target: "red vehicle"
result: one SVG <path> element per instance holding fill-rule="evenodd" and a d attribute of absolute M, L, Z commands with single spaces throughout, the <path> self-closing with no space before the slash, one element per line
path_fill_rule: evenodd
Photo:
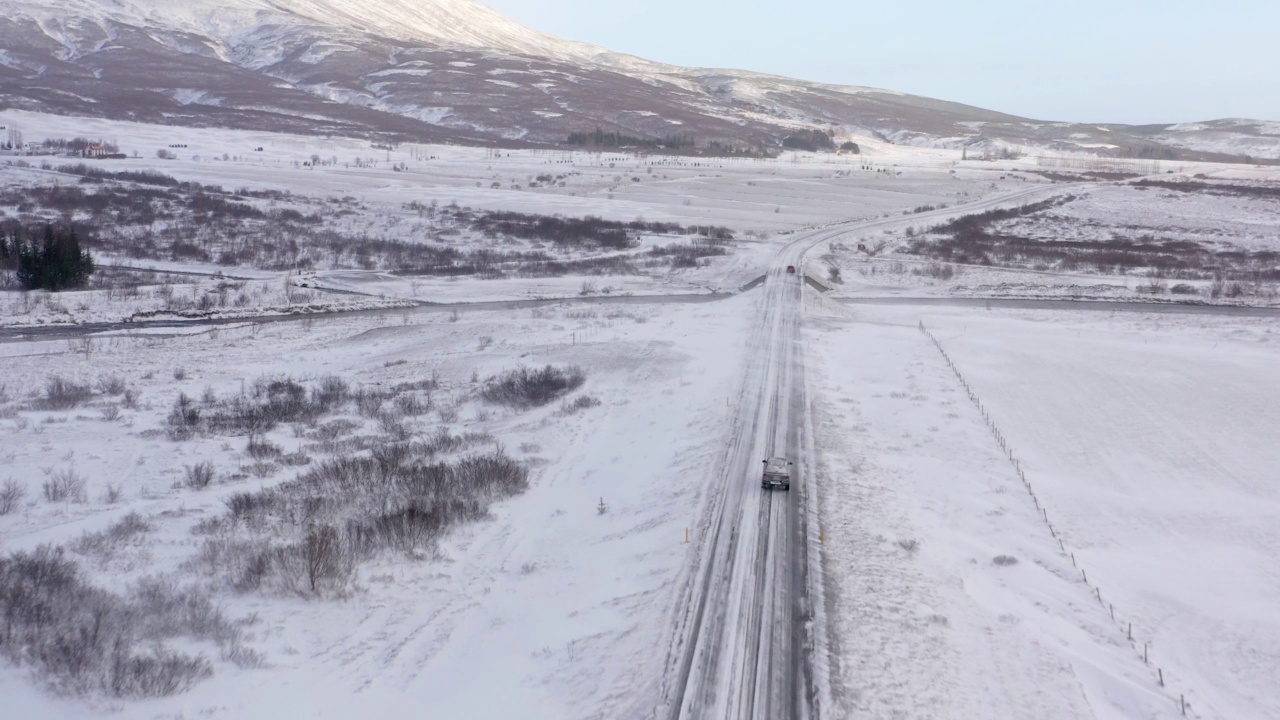
<path fill-rule="evenodd" d="M 793 265 L 788 265 L 785 271 L 789 274 L 795 274 L 796 272 L 796 267 Z"/>

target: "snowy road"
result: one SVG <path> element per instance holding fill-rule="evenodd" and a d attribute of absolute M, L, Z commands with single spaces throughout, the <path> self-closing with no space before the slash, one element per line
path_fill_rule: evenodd
<path fill-rule="evenodd" d="M 816 592 L 817 556 L 809 554 L 812 490 L 807 483 L 811 443 L 804 432 L 807 404 L 803 360 L 799 341 L 803 310 L 803 274 L 788 274 L 787 266 L 801 267 L 805 253 L 817 245 L 850 233 L 928 219 L 976 212 L 1030 196 L 1063 191 L 1063 186 L 1029 188 L 959 208 L 829 227 L 799 235 L 778 251 L 757 301 L 758 320 L 747 345 L 744 380 L 738 399 L 734 433 L 726 448 L 697 537 L 696 570 L 685 588 L 665 686 L 666 716 L 673 718 L 820 718 L 820 680 L 813 671 L 814 644 L 822 637 L 810 599 Z M 780 454 L 793 461 L 791 492 L 763 490 L 758 482 L 763 458 Z"/>

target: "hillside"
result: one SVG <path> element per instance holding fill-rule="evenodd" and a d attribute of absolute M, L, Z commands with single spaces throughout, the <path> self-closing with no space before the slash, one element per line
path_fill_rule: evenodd
<path fill-rule="evenodd" d="M 669 66 L 532 31 L 471 0 L 241 0 L 170 3 L 159 0 L 0 0 L 0 107 L 166 124 L 410 139 L 468 144 L 563 145 L 574 132 L 617 133 L 620 144 L 672 145 L 675 138 L 702 149 L 714 143 L 741 151 L 774 149 L 798 130 L 820 130 L 841 138 L 876 138 L 897 143 L 1002 152 L 1031 148 L 1116 156 L 1193 159 L 1280 158 L 1280 136 L 1273 125 L 1238 120 L 1193 126 L 1101 126 L 1034 121 L 984 109 L 878 89 L 822 84 L 742 71 Z"/>

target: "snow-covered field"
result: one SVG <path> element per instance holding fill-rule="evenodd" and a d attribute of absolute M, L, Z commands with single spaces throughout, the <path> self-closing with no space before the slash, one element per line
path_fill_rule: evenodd
<path fill-rule="evenodd" d="M 813 407 L 829 656 L 831 717 L 1032 718 L 1175 718 L 1183 694 L 1194 718 L 1265 718 L 1280 714 L 1280 616 L 1275 608 L 1280 500 L 1276 490 L 1277 320 L 1219 317 L 843 305 L 840 297 L 950 295 L 1136 298 L 1139 278 L 966 267 L 939 279 L 924 259 L 893 254 L 923 206 L 957 205 L 1032 186 L 1055 192 L 1036 161 L 958 162 L 954 152 L 873 144 L 865 157 L 792 155 L 770 162 L 425 146 L 374 148 L 367 141 L 171 128 L 5 112 L 33 139 L 101 136 L 140 156 L 104 168 L 160 171 L 185 181 L 292 193 L 300 204 L 350 196 L 373 235 L 414 227 L 407 203 L 728 226 L 738 233 L 728 252 L 694 268 L 624 275 L 454 280 L 342 268 L 303 274 L 194 262 L 109 259 L 157 277 L 130 290 L 90 290 L 39 296 L 0 291 L 0 325 L 113 322 L 186 304 L 247 322 L 151 333 L 116 331 L 75 339 L 0 343 L 0 484 L 22 494 L 0 521 L 0 553 L 63 545 L 91 585 L 121 594 L 158 575 L 213 601 L 229 623 L 219 639 L 165 636 L 166 648 L 207 656 L 214 674 L 169 697 L 142 700 L 50 691 L 29 664 L 0 666 L 0 694 L 14 717 L 404 717 L 650 718 L 654 708 L 690 548 L 742 383 L 743 353 L 762 293 L 710 299 L 759 277 L 794 232 L 855 219 L 896 218 L 900 223 L 830 241 L 807 256 L 804 269 L 833 291 L 807 291 L 804 348 Z M 321 593 L 233 587 L 210 566 L 210 521 L 227 515 L 236 495 L 270 490 L 335 458 L 363 454 L 378 437 L 432 438 L 441 426 L 473 437 L 441 460 L 493 449 L 529 466 L 529 489 L 493 502 L 486 518 L 455 526 L 429 551 L 377 554 L 342 587 Z M 1236 198 L 1183 198 L 1086 181 L 1063 223 L 1096 238 L 1125 225 L 1274 251 L 1277 217 L 1265 206 Z M 253 458 L 247 433 L 215 431 L 175 440 L 167 433 L 180 393 L 207 409 L 282 374 L 312 386 L 331 375 L 366 393 L 390 393 L 402 418 L 362 412 L 354 399 L 313 422 L 285 423 L 254 437 L 280 449 Z M 546 365 L 582 367 L 585 385 L 545 406 L 515 410 L 480 398 L 489 375 Z M 922 320 L 943 345 L 1015 452 L 1038 498 L 1034 501 L 954 373 L 917 324 Z M 40 403 L 54 377 L 92 388 L 88 400 L 57 410 Z M 297 308 L 369 308 L 375 312 L 261 324 L 251 318 Z M 562 304 L 428 312 L 407 305 L 551 298 Z M 1176 172 L 1269 183 L 1272 171 L 1187 164 Z M 50 181 L 38 157 L 31 168 L 0 167 L 4 185 Z M 187 470 L 207 461 L 216 469 L 210 488 L 192 489 Z M 87 487 L 53 502 L 45 484 L 81 478 Z M 175 141 L 185 145 L 176 161 L 154 158 Z M 135 527 L 113 543 L 91 533 Z M 856 250 L 858 242 L 886 250 L 872 258 Z"/>
<path fill-rule="evenodd" d="M 122 717 L 188 716 L 235 717 L 402 715 L 427 706 L 444 717 L 636 717 L 651 703 L 670 590 L 685 552 L 685 534 L 702 499 L 700 482 L 716 452 L 712 439 L 722 432 L 737 368 L 716 350 L 738 344 L 752 300 L 745 297 L 717 305 L 541 308 L 515 312 L 331 320 L 213 330 L 184 338 L 115 337 L 96 341 L 90 354 L 63 342 L 4 345 L 6 436 L 2 472 L 28 489 L 19 509 L 0 519 L 6 552 L 71 541 L 138 511 L 153 529 L 104 557 L 76 555 L 90 581 L 120 593 L 144 576 L 168 575 L 207 587 L 229 618 L 247 623 L 245 644 L 263 655 L 263 667 L 245 669 L 217 660 L 218 648 L 193 642 L 192 648 L 215 657 L 214 677 L 173 698 L 146 701 L 50 700 L 26 668 L 6 667 L 0 683 L 14 717 L 69 717 L 103 710 Z M 337 599 L 301 599 L 267 593 L 231 594 L 183 565 L 199 556 L 202 540 L 191 528 L 223 512 L 231 494 L 269 487 L 307 468 L 257 469 L 241 437 L 211 436 L 178 443 L 157 435 L 179 392 L 233 394 L 260 375 L 283 373 L 302 379 L 333 374 L 365 389 L 438 376 L 437 411 L 418 418 L 414 426 L 425 435 L 444 425 L 456 432 L 484 432 L 534 469 L 529 492 L 494 506 L 492 519 L 458 529 L 427 559 L 390 556 L 360 569 L 349 590 Z M 567 415 L 557 404 L 523 413 L 479 403 L 473 377 L 547 363 L 580 365 L 588 377 L 582 392 L 602 403 Z M 119 376 L 139 397 L 113 421 L 102 416 L 119 398 L 104 395 L 65 413 L 27 410 L 27 387 L 39 388 L 54 374 L 87 382 Z M 46 502 L 41 484 L 66 469 L 88 481 L 84 501 Z M 213 461 L 219 477 L 207 491 L 183 487 L 184 466 Z M 283 427 L 265 436 L 291 453 L 310 444 Z M 120 497 L 105 501 L 109 486 L 118 486 Z M 327 456 L 311 447 L 313 465 Z"/>
<path fill-rule="evenodd" d="M 1172 269 L 1153 276 L 1151 267 L 1102 271 L 1083 253 L 1077 267 L 1066 271 L 1033 256 L 1010 266 L 935 261 L 925 255 L 909 252 L 912 242 L 940 224 L 935 221 L 911 223 L 877 232 L 852 235 L 830 243 L 808 259 L 811 275 L 830 286 L 835 297 L 928 296 L 1054 298 L 1268 305 L 1280 304 L 1280 283 L 1256 272 L 1275 272 L 1274 254 L 1280 247 L 1280 201 L 1273 198 L 1255 198 L 1113 184 L 1067 187 L 1050 197 L 1069 201 L 1046 211 L 997 223 L 994 231 L 1045 243 L 1101 244 L 1112 242 L 1192 245 L 1203 251 L 1197 265 L 1182 273 Z M 1239 283 L 1238 295 L 1212 294 L 1215 272 Z M 1271 176 L 1261 187 L 1280 188 Z M 860 251 L 859 244 L 873 252 Z"/>
<path fill-rule="evenodd" d="M 847 307 L 817 300 L 806 342 L 819 367 L 814 392 L 827 569 L 838 716 L 969 718 L 1175 717 L 1184 694 L 1193 718 L 1275 717 L 1280 617 L 1275 610 L 1280 499 L 1274 480 L 1280 457 L 1270 435 L 1280 404 L 1280 321 L 1127 314 L 1112 317 L 1053 311 L 1004 311 Z M 1001 432 L 1035 492 L 1035 501 L 945 358 L 918 328 L 921 320 L 938 339 Z"/>

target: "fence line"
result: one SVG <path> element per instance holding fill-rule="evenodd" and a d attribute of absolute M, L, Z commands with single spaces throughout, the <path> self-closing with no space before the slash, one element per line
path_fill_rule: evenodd
<path fill-rule="evenodd" d="M 1004 434 L 981 399 L 937 338 L 920 321 L 918 328 L 923 335 L 929 339 L 942 356 L 982 416 L 990 431 L 1029 494 L 1042 521 L 1058 544 L 1064 557 L 1069 556 L 1074 568 L 1079 570 L 1082 582 L 1093 591 L 1096 601 L 1109 612 L 1111 619 L 1126 636 L 1136 654 L 1138 642 L 1134 639 L 1132 620 L 1125 623 L 1116 621 L 1115 605 L 1103 600 L 1100 587 L 1090 582 L 1085 569 L 1078 564 L 1074 551 L 1070 550 L 1048 517 L 1047 509 L 1041 502 L 1019 459 L 1009 444 Z M 1180 693 L 1176 699 L 1182 715 L 1187 716 L 1191 707 L 1186 701 L 1185 693 Z M 1149 642 L 1143 641 L 1140 656 L 1145 664 L 1150 665 L 1149 654 Z M 1156 676 L 1159 687 L 1166 688 L 1163 667 L 1156 666 Z"/>

